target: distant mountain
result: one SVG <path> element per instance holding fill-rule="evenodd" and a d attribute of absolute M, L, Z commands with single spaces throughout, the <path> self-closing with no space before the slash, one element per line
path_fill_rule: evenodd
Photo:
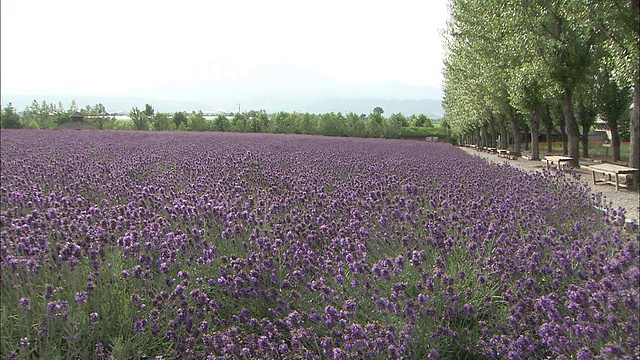
<path fill-rule="evenodd" d="M 70 95 L 66 94 L 62 95 L 44 95 L 40 94 L 32 95 L 13 95 L 4 93 L 0 96 L 2 107 L 6 106 L 10 101 L 19 113 L 23 110 L 35 100 L 42 104 L 43 100 L 49 103 L 56 103 L 61 102 L 65 108 L 69 107 L 72 100 L 75 100 L 80 109 L 84 108 L 88 105 L 92 106 L 101 103 L 105 106 L 106 110 L 110 113 L 128 113 L 135 106 L 143 110 L 146 104 L 151 104 L 157 111 L 166 112 L 201 110 L 208 110 L 205 103 L 194 101 L 175 100 L 149 97 L 131 97 L 87 95 Z"/>
<path fill-rule="evenodd" d="M 397 113 L 401 113 L 407 116 L 413 115 L 424 114 L 434 119 L 442 118 L 444 114 L 440 100 L 426 99 L 419 100 L 379 99 L 326 99 L 308 105 L 306 109 L 308 112 L 315 113 L 335 112 L 339 111 L 343 113 L 350 112 L 361 114 L 367 114 L 371 113 L 372 109 L 379 106 L 384 110 L 384 115 L 387 116 Z"/>
<path fill-rule="evenodd" d="M 66 108 L 74 98 L 80 107 L 102 103 L 109 112 L 127 112 L 133 107 L 143 108 L 146 103 L 151 104 L 157 111 L 166 112 L 202 110 L 206 112 L 220 111 L 235 112 L 240 107 L 241 111 L 263 109 L 269 112 L 290 111 L 319 113 L 330 112 L 352 112 L 369 114 L 375 106 L 381 106 L 385 111 L 385 115 L 400 112 L 407 116 L 423 113 L 434 118 L 442 117 L 443 112 L 441 104 L 442 93 L 439 88 L 426 86 L 413 86 L 395 81 L 364 83 L 336 81 L 310 69 L 281 64 L 271 64 L 256 67 L 245 73 L 234 78 L 214 79 L 204 78 L 197 82 L 184 85 L 174 85 L 138 93 L 121 96 L 117 94 L 91 95 L 14 95 L 2 93 L 0 97 L 3 107 L 9 101 L 13 102 L 15 108 L 20 111 L 34 100 L 52 102 L 62 101 Z"/>
<path fill-rule="evenodd" d="M 281 111 L 318 113 L 339 112 L 343 113 L 353 112 L 359 114 L 370 114 L 374 107 L 380 106 L 384 111 L 384 115 L 388 116 L 395 113 L 401 113 L 407 116 L 424 114 L 434 119 L 442 118 L 443 112 L 440 100 L 428 99 L 417 100 L 383 99 L 358 99 L 336 98 L 306 102 L 274 97 L 265 97 L 250 100 L 240 104 L 241 111 L 263 109 L 270 113 Z M 142 110 L 146 104 L 151 104 L 157 111 L 164 112 L 188 111 L 188 112 L 201 110 L 208 113 L 221 111 L 226 112 L 235 112 L 238 108 L 237 104 L 230 103 L 225 107 L 204 101 L 188 101 L 141 98 L 100 97 L 77 95 L 54 96 L 48 95 L 44 96 L 6 95 L 2 94 L 2 101 L 3 107 L 10 101 L 17 111 L 21 111 L 34 100 L 52 102 L 62 101 L 66 109 L 74 99 L 80 107 L 102 103 L 110 113 L 127 113 L 135 106 Z"/>

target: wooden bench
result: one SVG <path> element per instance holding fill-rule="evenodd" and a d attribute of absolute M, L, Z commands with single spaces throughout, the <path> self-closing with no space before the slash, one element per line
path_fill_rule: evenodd
<path fill-rule="evenodd" d="M 512 160 L 517 160 L 517 159 L 519 155 L 517 152 L 505 149 L 496 149 L 496 152 L 500 158 L 501 157 L 506 158 Z"/>
<path fill-rule="evenodd" d="M 621 187 L 628 188 L 632 185 L 638 187 L 638 174 L 640 170 L 635 168 L 614 164 L 604 163 L 602 164 L 592 165 L 584 168 L 591 170 L 592 172 L 593 181 L 594 185 L 602 183 L 603 184 L 608 184 L 615 185 L 617 191 Z M 596 173 L 602 174 L 605 178 L 597 179 L 596 177 Z M 626 177 L 625 183 L 620 183 L 620 176 Z M 629 178 L 632 178 L 632 183 L 629 182 Z"/>
<path fill-rule="evenodd" d="M 561 166 L 565 163 L 565 165 L 573 160 L 573 158 L 564 156 L 559 156 L 547 155 L 541 160 L 546 162 L 547 167 L 552 166 L 550 165 L 555 165 L 559 168 Z"/>

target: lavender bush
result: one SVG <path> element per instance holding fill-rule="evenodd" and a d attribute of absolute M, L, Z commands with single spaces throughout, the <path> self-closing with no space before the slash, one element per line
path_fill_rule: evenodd
<path fill-rule="evenodd" d="M 637 224 L 625 222 L 624 209 L 613 209 L 567 174 L 548 172 L 528 173 L 468 156 L 449 144 L 385 140 L 218 133 L 171 133 L 2 130 L 0 227 L 2 284 L 0 357 L 5 358 L 183 358 L 187 359 L 288 358 L 380 359 L 385 358 L 477 358 L 500 359 L 539 358 L 639 358 L 639 253 Z"/>

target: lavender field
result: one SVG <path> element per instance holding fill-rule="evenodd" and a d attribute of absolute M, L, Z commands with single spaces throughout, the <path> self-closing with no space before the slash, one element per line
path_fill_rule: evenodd
<path fill-rule="evenodd" d="M 465 359 L 590 359 L 639 358 L 639 225 L 625 221 L 624 211 L 611 209 L 570 176 L 553 172 L 528 173 L 469 156 L 449 144 L 411 141 L 258 134 L 2 130 L 0 234 L 1 248 L 1 358 L 230 359 Z"/>

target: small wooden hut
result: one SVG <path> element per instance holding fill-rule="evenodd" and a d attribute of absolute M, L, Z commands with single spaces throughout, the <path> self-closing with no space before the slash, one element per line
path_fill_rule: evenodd
<path fill-rule="evenodd" d="M 84 115 L 79 112 L 74 112 L 70 117 L 71 120 L 58 125 L 56 129 L 84 130 L 93 130 L 97 128 L 88 122 L 84 121 Z"/>

